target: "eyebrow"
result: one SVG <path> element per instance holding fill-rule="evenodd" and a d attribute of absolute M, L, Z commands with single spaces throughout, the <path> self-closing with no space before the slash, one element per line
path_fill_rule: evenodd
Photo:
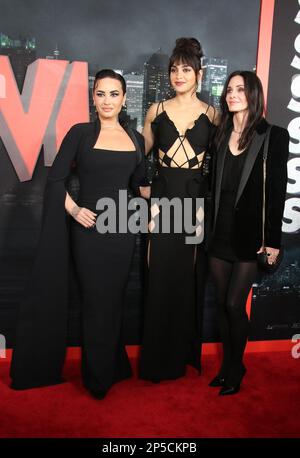
<path fill-rule="evenodd" d="M 171 68 L 186 67 L 191 67 L 191 65 L 187 64 L 183 64 L 177 65 L 173 64 Z"/>
<path fill-rule="evenodd" d="M 117 89 L 109 91 L 110 94 L 118 92 L 119 94 L 119 90 Z M 105 91 L 98 89 L 96 89 L 96 93 L 97 92 L 105 94 Z"/>
<path fill-rule="evenodd" d="M 244 85 L 242 84 L 238 85 L 235 87 L 244 87 Z M 232 86 L 228 86 L 227 89 L 232 89 Z"/>

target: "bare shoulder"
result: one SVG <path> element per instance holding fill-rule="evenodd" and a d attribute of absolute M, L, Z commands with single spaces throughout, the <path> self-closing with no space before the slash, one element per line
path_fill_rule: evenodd
<path fill-rule="evenodd" d="M 211 118 L 209 118 L 214 125 L 217 126 L 220 124 L 221 114 L 219 110 L 212 106 L 210 108 L 211 112 L 209 113 L 212 115 Z"/>
<path fill-rule="evenodd" d="M 206 115 L 209 118 L 210 122 L 216 125 L 217 125 L 217 123 L 218 113 L 215 107 L 204 102 L 200 100 L 202 110 Z"/>
<path fill-rule="evenodd" d="M 171 108 L 174 104 L 174 97 L 171 98 L 166 100 L 163 100 L 162 103 L 165 108 L 166 107 L 170 107 L 171 105 Z"/>
<path fill-rule="evenodd" d="M 162 110 L 161 106 L 161 102 L 155 102 L 157 103 L 153 103 L 149 108 L 146 115 L 146 118 L 148 122 L 152 122 L 155 118 Z"/>

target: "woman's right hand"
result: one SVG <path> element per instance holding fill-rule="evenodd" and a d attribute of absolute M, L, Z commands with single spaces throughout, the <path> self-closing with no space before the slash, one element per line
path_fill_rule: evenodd
<path fill-rule="evenodd" d="M 76 205 L 72 208 L 72 209 L 70 213 L 73 218 L 80 224 L 86 228 L 90 228 L 96 225 L 96 218 L 97 214 L 88 209 L 84 207 L 80 207 Z"/>
<path fill-rule="evenodd" d="M 140 186 L 139 188 L 141 197 L 145 198 L 146 199 L 150 199 L 151 195 L 151 186 Z"/>

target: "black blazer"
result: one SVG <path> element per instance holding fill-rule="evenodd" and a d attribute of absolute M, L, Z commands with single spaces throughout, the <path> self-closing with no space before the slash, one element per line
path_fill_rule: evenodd
<path fill-rule="evenodd" d="M 238 259 L 255 259 L 257 252 L 262 244 L 262 217 L 263 195 L 263 147 L 268 124 L 264 118 L 257 127 L 245 160 L 235 202 L 235 210 L 233 226 L 233 247 Z M 287 130 L 274 125 L 271 130 L 268 153 L 267 164 L 266 191 L 266 221 L 265 230 L 266 246 L 279 248 L 281 244 L 281 230 L 287 182 L 287 168 L 289 136 Z M 208 245 L 212 244 L 218 213 L 225 156 L 231 132 L 230 128 L 226 137 L 219 150 L 214 152 L 214 157 L 212 197 L 213 207 L 211 225 L 211 232 Z"/>

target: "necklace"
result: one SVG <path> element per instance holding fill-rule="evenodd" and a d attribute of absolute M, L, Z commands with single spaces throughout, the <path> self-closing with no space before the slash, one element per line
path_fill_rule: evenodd
<path fill-rule="evenodd" d="M 113 126 L 103 125 L 102 124 L 101 129 L 120 129 L 121 125 L 120 127 L 120 124 L 117 124 Z"/>

